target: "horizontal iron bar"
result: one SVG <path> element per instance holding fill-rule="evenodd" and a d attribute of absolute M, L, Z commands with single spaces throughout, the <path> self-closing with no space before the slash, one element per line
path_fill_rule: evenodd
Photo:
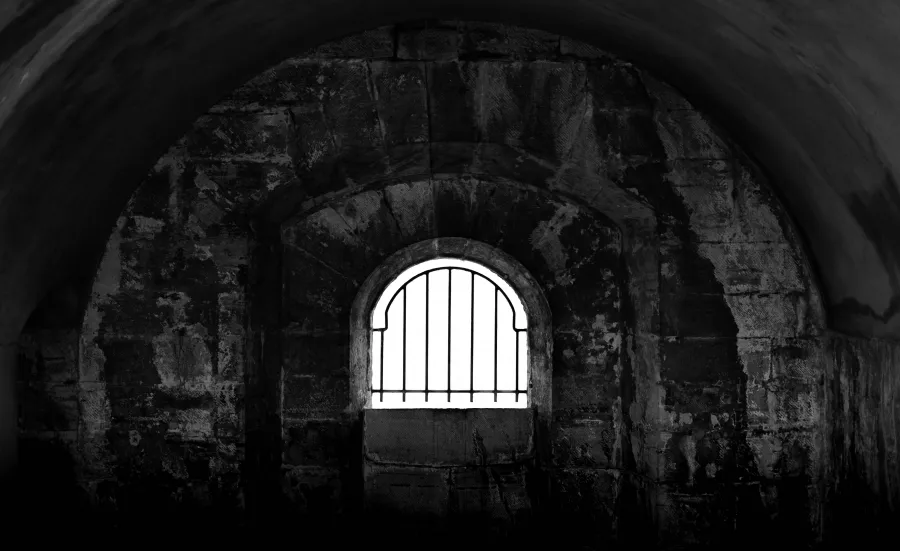
<path fill-rule="evenodd" d="M 403 393 L 436 394 L 459 393 L 469 394 L 470 393 L 516 393 L 523 394 L 529 392 L 526 390 L 450 390 L 427 390 L 429 391 L 421 390 L 391 390 L 373 389 L 372 393 Z"/>

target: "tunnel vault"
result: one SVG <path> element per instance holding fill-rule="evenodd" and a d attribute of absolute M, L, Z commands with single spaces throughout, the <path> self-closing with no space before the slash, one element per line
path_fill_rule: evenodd
<path fill-rule="evenodd" d="M 413 239 L 444 236 L 484 239 L 518 258 L 542 282 L 554 312 L 554 422 L 545 435 L 554 459 L 540 471 L 551 518 L 566 524 L 573 542 L 598 546 L 614 540 L 672 545 L 754 537 L 759 525 L 788 528 L 797 543 L 818 541 L 835 511 L 824 506 L 847 456 L 871 462 L 885 496 L 899 488 L 867 446 L 896 449 L 896 440 L 849 437 L 856 421 L 843 412 L 864 391 L 841 386 L 849 372 L 886 395 L 893 348 L 827 338 L 824 303 L 800 237 L 761 170 L 673 88 L 596 47 L 545 32 L 485 23 L 437 22 L 373 29 L 284 61 L 223 98 L 164 155 L 119 218 L 89 295 L 71 289 L 50 298 L 68 305 L 89 303 L 82 327 L 49 327 L 36 315 L 21 340 L 23 432 L 29 453 L 60 445 L 72 453 L 81 501 L 110 504 L 121 522 L 138 512 L 151 516 L 176 496 L 180 506 L 238 516 L 244 498 L 251 523 L 294 515 L 332 522 L 354 511 L 356 422 L 344 414 L 347 390 L 342 339 L 352 292 L 379 260 Z M 858 333 L 890 331 L 892 312 L 845 288 L 830 295 L 840 327 Z M 121 206 L 132 189 L 126 187 L 80 190 L 79 199 Z M 50 246 L 46 263 L 10 267 L 10 279 L 74 262 Z M 0 303 L 11 315 L 43 295 L 37 286 Z M 883 432 L 893 412 L 876 407 L 868 413 Z M 42 234 L 15 243 L 16 255 L 41 246 Z M 843 274 L 824 272 L 826 290 L 850 284 Z M 128 21 L 138 7 L 110 12 L 111 21 Z M 103 169 L 125 175 L 124 159 L 107 161 Z M 798 220 L 816 227 L 818 214 L 798 209 Z M 21 115 L 6 110 L 2 138 Z M 211 98 L 200 88 L 188 98 L 206 106 Z M 812 240 L 819 267 L 832 262 Z M 197 113 L 173 111 L 170 125 Z M 102 235 L 100 224 L 84 232 L 83 239 Z M 51 150 L 59 137 L 41 137 Z M 875 280 L 886 265 L 870 266 Z"/>

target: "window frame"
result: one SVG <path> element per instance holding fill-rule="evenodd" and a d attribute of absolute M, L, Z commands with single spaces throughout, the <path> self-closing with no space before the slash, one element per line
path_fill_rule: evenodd
<path fill-rule="evenodd" d="M 426 261 L 439 258 L 450 258 L 470 261 L 481 265 L 503 279 L 518 296 L 525 311 L 527 322 L 528 401 L 530 409 L 549 418 L 551 408 L 552 366 L 552 337 L 549 305 L 539 284 L 518 261 L 496 248 L 484 243 L 463 238 L 436 238 L 413 244 L 392 255 L 373 271 L 360 288 L 351 308 L 350 333 L 350 413 L 359 413 L 372 407 L 372 376 L 371 317 L 372 311 L 386 288 L 407 269 Z M 444 408 L 414 407 L 409 409 L 435 410 Z M 466 408 L 474 411 L 482 408 Z"/>

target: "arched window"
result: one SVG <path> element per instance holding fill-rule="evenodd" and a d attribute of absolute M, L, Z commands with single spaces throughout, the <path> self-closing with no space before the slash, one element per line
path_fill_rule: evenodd
<path fill-rule="evenodd" d="M 521 300 L 509 284 L 486 266 L 469 260 L 454 258 L 434 258 L 407 268 L 385 288 L 371 312 L 371 407 L 375 409 L 390 408 L 528 408 L 528 353 L 526 312 Z"/>
<path fill-rule="evenodd" d="M 552 356 L 551 314 L 539 284 L 513 257 L 489 245 L 464 238 L 444 237 L 415 243 L 393 254 L 371 273 L 357 292 L 350 315 L 350 413 L 374 409 L 532 409 L 543 422 L 549 422 L 551 408 Z"/>

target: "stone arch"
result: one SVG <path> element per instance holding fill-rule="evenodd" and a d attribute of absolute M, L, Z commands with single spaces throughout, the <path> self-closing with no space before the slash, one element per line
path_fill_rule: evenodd
<path fill-rule="evenodd" d="M 196 447 L 216 446 L 215 476 L 234 475 L 240 462 L 234 449 L 245 434 L 249 462 L 261 470 L 247 485 L 279 494 L 279 476 L 296 506 L 302 508 L 311 475 L 334 497 L 341 471 L 308 444 L 318 437 L 343 450 L 347 388 L 345 364 L 324 362 L 320 372 L 291 373 L 303 354 L 332 340 L 342 352 L 355 288 L 392 251 L 419 240 L 443 236 L 465 237 L 471 222 L 492 240 L 519 233 L 513 254 L 545 285 L 557 332 L 561 422 L 554 427 L 555 487 L 579 495 L 606 487 L 610 501 L 627 495 L 644 504 L 657 498 L 664 507 L 641 518 L 665 537 L 677 538 L 698 494 L 733 482 L 747 470 L 755 482 L 779 483 L 783 463 L 808 482 L 820 468 L 818 391 L 813 380 L 821 374 L 821 303 L 801 251 L 777 202 L 734 145 L 713 131 L 703 116 L 669 88 L 634 67 L 587 47 L 539 60 L 516 51 L 480 61 L 370 60 L 352 53 L 353 39 L 329 46 L 331 53 L 289 60 L 237 90 L 207 114 L 163 157 L 129 206 L 104 261 L 116 274 L 100 273 L 84 336 L 89 355 L 111 373 L 126 372 L 135 359 L 151 379 L 184 332 L 210 362 L 199 406 L 145 411 L 135 404 L 172 399 L 170 389 L 82 379 L 79 397 L 99 420 L 111 424 L 114 409 L 128 418 L 111 432 L 101 423 L 82 437 L 100 450 L 117 449 L 111 460 L 127 465 L 133 432 L 156 444 L 185 426 Z M 580 261 L 596 255 L 614 276 L 611 295 L 571 298 L 564 282 L 576 268 L 593 277 Z M 521 228 L 478 216 L 488 204 L 505 198 L 515 206 L 503 215 Z M 600 250 L 571 238 L 563 256 L 553 244 L 563 230 L 595 237 Z M 177 487 L 189 472 L 186 460 L 162 456 L 173 474 L 163 482 Z M 438 97 L 441 79 L 454 82 L 464 101 Z M 785 388 L 768 382 L 776 370 L 798 384 Z M 612 312 L 596 328 L 589 309 Z M 417 223 L 419 199 L 435 210 Z M 487 85 L 503 93 L 487 100 L 477 92 Z M 146 427 L 146 417 L 167 427 L 164 434 Z M 299 350 L 287 335 L 294 329 L 304 340 Z M 539 111 L 542 93 L 556 111 Z M 577 224 L 581 212 L 600 229 Z M 597 508 L 626 506 L 606 501 Z M 391 116 L 403 104 L 406 116 Z M 331 252 L 315 247 L 334 242 Z"/>

